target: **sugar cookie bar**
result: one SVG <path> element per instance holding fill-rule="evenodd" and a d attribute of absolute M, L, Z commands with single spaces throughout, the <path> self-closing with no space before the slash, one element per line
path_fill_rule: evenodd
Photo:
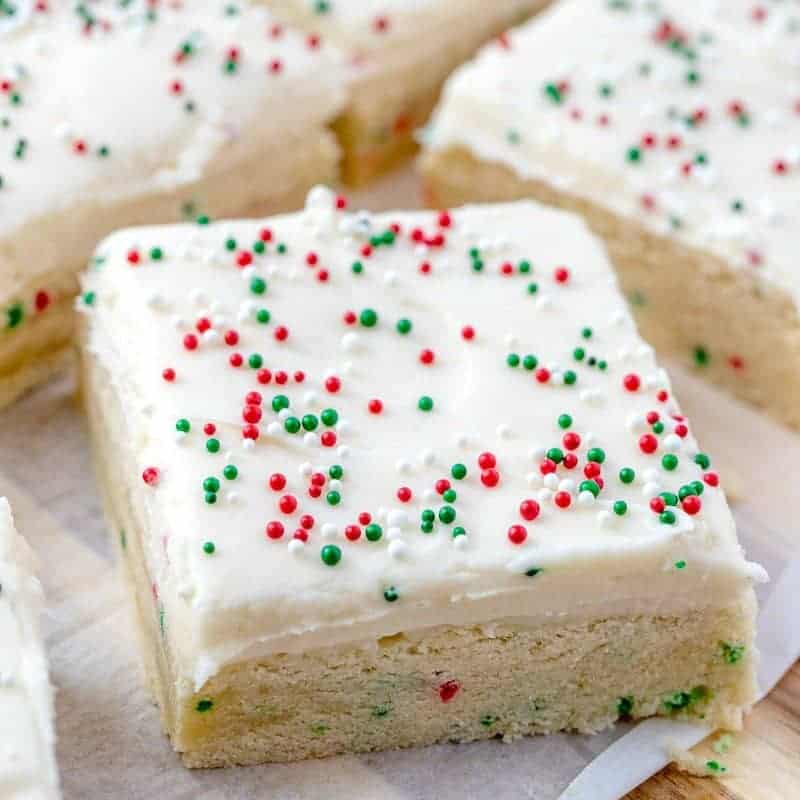
<path fill-rule="evenodd" d="M 0 497 L 0 796 L 9 800 L 56 800 L 60 797 L 58 775 L 54 752 L 53 710 L 52 693 L 39 624 L 43 601 L 41 585 L 35 575 L 35 558 L 27 544 L 16 531 L 8 501 Z"/>
<path fill-rule="evenodd" d="M 84 284 L 84 376 L 96 458 L 115 532 L 125 537 L 124 561 L 133 580 L 149 671 L 167 732 L 187 765 L 198 767 L 278 761 L 431 743 L 569 730 L 598 731 L 624 716 L 687 715 L 735 727 L 754 696 L 754 580 L 764 572 L 744 559 L 714 464 L 698 447 L 651 349 L 638 336 L 601 245 L 575 216 L 528 202 L 441 212 L 349 213 L 344 199 L 318 187 L 302 213 L 263 220 L 134 229 L 116 233 L 100 245 Z"/>

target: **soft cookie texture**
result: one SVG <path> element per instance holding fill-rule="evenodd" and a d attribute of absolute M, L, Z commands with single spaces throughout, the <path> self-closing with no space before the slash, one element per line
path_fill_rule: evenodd
<path fill-rule="evenodd" d="M 743 557 L 714 462 L 699 448 L 650 347 L 636 333 L 602 246 L 575 216 L 529 202 L 440 212 L 350 213 L 343 198 L 318 187 L 301 213 L 262 220 L 120 231 L 100 245 L 85 279 L 82 301 L 85 392 L 98 467 L 136 605 L 149 678 L 173 744 L 189 766 L 216 766 L 562 730 L 596 731 L 622 717 L 681 713 L 736 727 L 754 695 L 753 582 L 764 572 Z"/>
<path fill-rule="evenodd" d="M 0 407 L 63 364 L 69 353 L 74 319 L 71 308 L 79 273 L 99 239 L 117 228 L 136 224 L 232 214 L 271 213 L 300 206 L 310 185 L 335 177 L 338 152 L 333 136 L 326 128 L 344 103 L 344 66 L 332 51 L 279 24 L 265 9 L 246 2 L 134 3 L 15 3 L 14 15 L 0 9 L 0 361 Z"/>
<path fill-rule="evenodd" d="M 411 3 L 406 0 L 339 0 L 316 2 L 305 0 L 263 0 L 282 19 L 338 46 L 349 59 L 350 92 L 346 109 L 335 125 L 343 151 L 343 176 L 350 184 L 363 184 L 408 158 L 416 149 L 415 132 L 427 119 L 437 100 L 442 83 L 457 66 L 473 55 L 480 45 L 544 7 L 550 0 L 459 0 L 421 0 Z"/>
<path fill-rule="evenodd" d="M 16 532 L 8 501 L 0 497 L 0 796 L 9 800 L 56 800 L 60 797 L 58 775 L 54 752 L 53 711 L 52 693 L 39 624 L 43 601 L 41 585 L 35 575 L 36 568 L 34 555 L 20 535 Z"/>
<path fill-rule="evenodd" d="M 427 134 L 422 166 L 430 205 L 530 197 L 582 213 L 591 227 L 604 238 L 644 336 L 661 351 L 677 354 L 699 371 L 792 426 L 800 427 L 800 278 L 795 257 L 800 245 L 800 95 L 796 89 L 800 66 L 800 17 L 797 4 L 729 2 L 610 3 L 605 0 L 566 0 L 510 34 L 502 44 L 492 44 L 450 78 Z"/>

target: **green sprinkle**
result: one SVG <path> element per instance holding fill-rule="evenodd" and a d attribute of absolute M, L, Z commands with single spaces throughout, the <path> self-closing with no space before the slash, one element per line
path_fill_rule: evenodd
<path fill-rule="evenodd" d="M 203 544 L 203 550 L 206 554 L 210 555 L 214 553 L 216 548 L 213 542 L 208 541 Z"/>
<path fill-rule="evenodd" d="M 484 727 L 490 727 L 496 723 L 499 718 L 491 714 L 487 714 L 480 718 L 480 724 Z"/>
<path fill-rule="evenodd" d="M 339 417 L 338 413 L 335 409 L 329 408 L 323 410 L 320 415 L 320 418 L 324 425 L 330 427 L 335 425 L 338 421 Z"/>
<path fill-rule="evenodd" d="M 523 274 L 528 274 L 531 270 L 531 263 L 527 260 L 521 260 L 518 265 L 518 271 Z"/>
<path fill-rule="evenodd" d="M 594 463 L 602 464 L 605 460 L 606 455 L 603 449 L 595 447 L 588 450 L 587 455 L 587 460 Z"/>
<path fill-rule="evenodd" d="M 291 434 L 297 434 L 301 428 L 301 424 L 300 420 L 296 417 L 292 416 L 288 416 L 284 421 L 284 427 L 287 432 Z"/>
<path fill-rule="evenodd" d="M 547 450 L 546 457 L 557 464 L 562 462 L 564 457 L 563 452 L 560 448 L 554 447 Z"/>
<path fill-rule="evenodd" d="M 335 490 L 330 490 L 326 495 L 326 500 L 330 506 L 334 506 L 338 505 L 341 500 L 341 495 L 339 491 Z"/>
<path fill-rule="evenodd" d="M 573 359 L 577 361 L 583 361 L 586 354 L 584 348 L 578 347 L 573 350 Z"/>
<path fill-rule="evenodd" d="M 383 593 L 384 599 L 388 602 L 394 602 L 398 600 L 399 596 L 398 592 L 394 586 L 390 586 L 385 589 Z"/>
<path fill-rule="evenodd" d="M 342 478 L 344 471 L 342 466 L 335 464 L 330 467 L 328 471 L 329 477 L 336 480 L 340 480 Z"/>
<path fill-rule="evenodd" d="M 250 291 L 255 294 L 259 295 L 264 293 L 267 288 L 267 283 L 263 278 L 259 277 L 253 277 L 250 282 Z"/>
<path fill-rule="evenodd" d="M 695 463 L 702 469 L 709 469 L 711 462 L 709 456 L 706 454 L 701 452 L 696 454 L 694 458 Z"/>
<path fill-rule="evenodd" d="M 263 358 L 259 353 L 254 353 L 249 356 L 248 361 L 249 366 L 254 369 L 260 368 L 263 364 Z"/>
<path fill-rule="evenodd" d="M 538 293 L 538 284 L 535 282 L 530 282 L 526 288 L 527 293 L 532 295 Z"/>
<path fill-rule="evenodd" d="M 328 566 L 335 566 L 340 562 L 342 554 L 341 549 L 336 545 L 328 544 L 321 547 L 320 555 L 322 562 Z"/>
<path fill-rule="evenodd" d="M 509 367 L 516 368 L 520 363 L 520 358 L 518 354 L 514 353 L 509 353 L 506 358 L 506 362 Z"/>
<path fill-rule="evenodd" d="M 452 538 L 457 538 L 455 537 L 466 535 L 466 531 L 464 527 L 460 526 L 455 526 L 452 530 Z"/>
<path fill-rule="evenodd" d="M 7 327 L 11 329 L 17 327 L 22 321 L 24 317 L 24 307 L 22 303 L 18 302 L 11 305 L 6 311 L 7 321 Z"/>
<path fill-rule="evenodd" d="M 466 477 L 467 473 L 467 469 L 465 465 L 461 463 L 454 463 L 451 468 L 451 475 L 454 479 L 458 480 L 462 480 Z"/>
<path fill-rule="evenodd" d="M 570 370 L 566 370 L 563 375 L 563 380 L 564 384 L 568 385 L 572 385 L 576 383 L 577 379 L 577 375 L 574 371 Z"/>
<path fill-rule="evenodd" d="M 639 163 L 642 158 L 642 152 L 639 148 L 634 146 L 629 148 L 626 153 L 626 158 L 629 163 Z"/>
<path fill-rule="evenodd" d="M 567 429 L 571 427 L 573 421 L 572 417 L 568 414 L 564 413 L 564 414 L 559 415 L 557 422 L 559 427 L 563 429 Z"/>
<path fill-rule="evenodd" d="M 452 503 L 456 501 L 457 497 L 457 493 L 452 488 L 445 491 L 442 496 L 443 500 L 448 503 Z"/>
<path fill-rule="evenodd" d="M 676 469 L 678 465 L 679 461 L 678 456 L 672 453 L 668 453 L 663 456 L 661 460 L 662 466 L 666 471 L 672 471 Z"/>
<path fill-rule="evenodd" d="M 209 711 L 213 708 L 213 700 L 205 698 L 199 700 L 196 705 L 196 711 L 202 713 Z"/>
<path fill-rule="evenodd" d="M 448 505 L 445 505 L 440 508 L 438 515 L 440 521 L 445 524 L 451 524 L 455 520 L 456 516 L 456 511 L 453 507 Z"/>
<path fill-rule="evenodd" d="M 625 484 L 631 484 L 635 479 L 635 471 L 631 468 L 625 467 L 620 469 L 619 476 L 620 481 Z"/>
<path fill-rule="evenodd" d="M 362 326 L 367 327 L 374 327 L 378 321 L 378 315 L 372 308 L 367 308 L 362 310 L 359 316 L 359 321 Z"/>
<path fill-rule="evenodd" d="M 210 505 L 217 503 L 217 494 L 214 492 L 206 492 L 204 496 L 205 502 Z"/>
<path fill-rule="evenodd" d="M 412 323 L 409 319 L 405 318 L 401 318 L 396 324 L 396 328 L 397 332 L 403 335 L 407 335 L 412 329 Z"/>
<path fill-rule="evenodd" d="M 216 438 L 208 438 L 205 445 L 208 452 L 212 454 L 219 452 L 220 448 L 220 441 Z"/>
<path fill-rule="evenodd" d="M 674 524 L 676 520 L 676 516 L 674 512 L 667 509 L 660 514 L 659 517 L 660 522 L 664 524 Z"/>
<path fill-rule="evenodd" d="M 726 642 L 720 642 L 719 645 L 721 649 L 723 660 L 728 664 L 732 665 L 738 663 L 744 655 L 746 649 L 745 645 L 733 645 Z"/>
<path fill-rule="evenodd" d="M 264 324 L 269 323 L 271 316 L 270 312 L 265 308 L 260 308 L 256 313 L 256 319 L 259 323 Z"/>
<path fill-rule="evenodd" d="M 278 413 L 282 410 L 289 407 L 290 402 L 288 397 L 284 395 L 280 394 L 274 396 L 272 400 L 272 407 L 274 412 Z"/>
<path fill-rule="evenodd" d="M 220 483 L 219 479 L 213 476 L 209 476 L 203 480 L 203 489 L 207 492 L 218 492 L 220 487 Z"/>
<path fill-rule="evenodd" d="M 661 492 L 658 496 L 662 499 L 667 506 L 677 506 L 679 497 L 674 493 L 664 491 L 666 492 Z"/>
<path fill-rule="evenodd" d="M 307 414 L 303 416 L 301 421 L 303 429 L 307 431 L 313 431 L 317 428 L 319 424 L 319 420 L 315 415 L 311 414 Z"/>
<path fill-rule="evenodd" d="M 424 509 L 421 513 L 421 518 L 422 522 L 433 522 L 435 519 L 435 512 L 431 509 Z"/>
<path fill-rule="evenodd" d="M 177 420 L 175 427 L 177 431 L 184 433 L 188 433 L 191 429 L 191 425 L 188 419 L 182 418 Z"/>
<path fill-rule="evenodd" d="M 156 261 L 160 261 L 163 257 L 163 252 L 162 248 L 158 247 L 152 247 L 149 254 L 151 260 Z"/>
<path fill-rule="evenodd" d="M 679 560 L 674 563 L 674 567 L 678 570 L 684 570 L 687 564 L 685 560 Z"/>
<path fill-rule="evenodd" d="M 370 541 L 379 541 L 382 536 L 382 529 L 380 525 L 373 523 L 366 525 L 365 532 L 365 537 Z"/>
<path fill-rule="evenodd" d="M 588 491 L 596 498 L 600 492 L 600 488 L 596 481 L 592 480 L 583 480 L 579 485 L 579 492 Z"/>
<path fill-rule="evenodd" d="M 529 371 L 535 369 L 538 364 L 538 359 L 533 354 L 528 354 L 523 358 L 522 363 L 524 368 Z"/>
<path fill-rule="evenodd" d="M 620 717 L 630 717 L 633 710 L 634 702 L 634 698 L 630 695 L 619 698 L 617 705 L 617 711 Z"/>
<path fill-rule="evenodd" d="M 362 274 L 364 268 L 362 262 L 356 260 L 351 266 L 351 270 L 354 274 L 358 275 Z"/>
<path fill-rule="evenodd" d="M 238 474 L 238 468 L 234 465 L 230 464 L 223 467 L 223 473 L 224 477 L 228 480 L 233 480 L 237 478 Z"/>
<path fill-rule="evenodd" d="M 432 410 L 434 405 L 433 399 L 430 396 L 424 395 L 419 398 L 418 403 L 418 407 L 421 411 L 428 412 Z"/>
<path fill-rule="evenodd" d="M 700 367 L 706 366 L 709 362 L 710 356 L 707 350 L 704 346 L 698 345 L 693 350 L 693 356 L 695 364 Z"/>
<path fill-rule="evenodd" d="M 82 299 L 84 305 L 91 306 L 95 303 L 96 295 L 94 291 L 89 291 L 83 294 Z"/>
<path fill-rule="evenodd" d="M 534 577 L 543 571 L 542 568 L 533 567 L 526 570 L 525 575 L 528 577 Z"/>
<path fill-rule="evenodd" d="M 386 703 L 375 706 L 372 710 L 372 716 L 378 718 L 382 718 L 386 716 L 390 713 L 392 708 L 390 704 Z M 390 603 L 397 598 L 396 594 L 393 600 L 389 600 Z"/>
<path fill-rule="evenodd" d="M 710 760 L 706 762 L 707 769 L 711 772 L 717 774 L 725 773 L 727 770 L 727 768 L 715 760 Z"/>
<path fill-rule="evenodd" d="M 626 514 L 628 507 L 626 501 L 622 500 L 618 500 L 614 502 L 612 507 L 615 514 L 619 516 L 622 516 Z"/>

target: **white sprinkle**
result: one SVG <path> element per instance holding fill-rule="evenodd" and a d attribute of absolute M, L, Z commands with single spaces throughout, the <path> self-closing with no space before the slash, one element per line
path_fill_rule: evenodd
<path fill-rule="evenodd" d="M 595 500 L 594 494 L 591 491 L 585 490 L 579 493 L 578 500 L 579 505 L 586 507 L 592 506 L 594 504 Z"/>
<path fill-rule="evenodd" d="M 360 342 L 359 334 L 352 332 L 347 332 L 341 338 L 341 345 L 342 349 L 348 352 L 352 352 L 358 349 Z"/>
<path fill-rule="evenodd" d="M 283 429 L 281 425 L 277 421 L 273 421 L 268 424 L 267 429 L 267 433 L 272 436 L 279 436 Z"/>
<path fill-rule="evenodd" d="M 396 527 L 387 527 L 387 538 L 390 542 L 398 539 L 402 537 L 402 532 L 400 528 Z"/>
<path fill-rule="evenodd" d="M 404 541 L 400 540 L 394 540 L 389 542 L 387 550 L 390 557 L 398 560 L 404 558 L 408 553 L 408 547 Z"/>
<path fill-rule="evenodd" d="M 554 473 L 549 473 L 542 478 L 542 484 L 548 489 L 554 490 L 558 488 L 559 484 L 559 480 L 558 476 Z"/>
<path fill-rule="evenodd" d="M 347 420 L 342 419 L 337 422 L 336 427 L 337 432 L 341 435 L 347 437 L 352 431 L 353 427 L 351 423 Z"/>
<path fill-rule="evenodd" d="M 345 459 L 349 458 L 351 451 L 350 447 L 347 445 L 342 445 L 337 448 L 337 454 L 341 459 Z"/>
<path fill-rule="evenodd" d="M 512 333 L 507 333 L 504 338 L 504 344 L 508 347 L 513 347 L 518 344 L 518 340 L 516 336 Z"/>
<path fill-rule="evenodd" d="M 390 270 L 385 273 L 384 278 L 384 284 L 388 287 L 392 288 L 398 285 L 398 277 L 396 271 Z"/>
<path fill-rule="evenodd" d="M 597 515 L 597 519 L 600 525 L 605 528 L 611 527 L 614 521 L 615 516 L 607 510 L 601 510 Z"/>
<path fill-rule="evenodd" d="M 511 429 L 510 425 L 506 424 L 499 424 L 496 429 L 496 433 L 498 437 L 503 439 L 510 438 L 511 434 Z"/>
<path fill-rule="evenodd" d="M 553 496 L 553 492 L 547 488 L 543 488 L 538 491 L 538 498 L 540 502 L 548 502 Z"/>
<path fill-rule="evenodd" d="M 661 490 L 661 486 L 656 482 L 648 482 L 643 485 L 642 492 L 643 496 L 648 499 L 652 499 L 657 496 Z"/>
<path fill-rule="evenodd" d="M 571 493 L 575 492 L 576 485 L 574 480 L 566 478 L 559 481 L 558 486 L 559 491 Z"/>
<path fill-rule="evenodd" d="M 424 449 L 420 454 L 420 460 L 424 465 L 428 466 L 432 466 L 436 461 L 436 457 L 434 451 L 430 449 Z"/>
<path fill-rule="evenodd" d="M 541 295 L 537 297 L 535 302 L 535 306 L 537 310 L 544 311 L 551 309 L 553 306 L 553 301 L 549 295 Z"/>
<path fill-rule="evenodd" d="M 407 474 L 411 472 L 411 464 L 408 460 L 400 459 L 396 462 L 395 467 L 398 472 L 402 474 Z"/>
<path fill-rule="evenodd" d="M 539 446 L 532 448 L 529 452 L 529 458 L 534 461 L 540 461 L 545 458 L 547 450 L 544 446 Z"/>
<path fill-rule="evenodd" d="M 455 436 L 455 442 L 458 447 L 464 447 L 468 446 L 469 442 L 469 434 L 462 432 L 458 432 Z"/>
<path fill-rule="evenodd" d="M 299 465 L 298 470 L 299 474 L 306 477 L 311 475 L 313 471 L 313 465 L 309 462 L 304 462 Z"/>
<path fill-rule="evenodd" d="M 242 448 L 247 451 L 252 450 L 255 446 L 255 440 L 248 438 L 244 438 L 242 444 Z"/>
<path fill-rule="evenodd" d="M 301 539 L 293 538 L 289 540 L 287 546 L 288 552 L 296 556 L 302 554 L 305 548 L 305 543 Z"/>
<path fill-rule="evenodd" d="M 342 486 L 342 482 L 337 479 L 331 479 L 329 482 L 329 490 L 333 491 L 337 491 L 341 490 Z"/>
<path fill-rule="evenodd" d="M 453 538 L 453 543 L 454 547 L 461 551 L 467 548 L 469 543 L 468 534 L 463 534 Z"/>
<path fill-rule="evenodd" d="M 313 390 L 309 390 L 303 394 L 303 402 L 306 407 L 310 407 L 314 406 L 317 402 L 318 398 L 318 394 Z"/>
<path fill-rule="evenodd" d="M 318 435 L 313 432 L 306 432 L 303 438 L 303 442 L 306 447 L 314 447 L 319 446 L 320 441 Z"/>
<path fill-rule="evenodd" d="M 423 499 L 428 501 L 436 499 L 437 496 L 433 489 L 428 488 L 423 491 Z"/>
<path fill-rule="evenodd" d="M 206 294 L 202 289 L 196 287 L 189 290 L 189 299 L 194 305 L 199 307 L 207 304 L 208 298 Z"/>
<path fill-rule="evenodd" d="M 406 527 L 409 523 L 409 518 L 407 512 L 400 510 L 393 510 L 388 513 L 387 519 L 388 525 L 395 527 L 402 528 Z"/>
<path fill-rule="evenodd" d="M 682 439 L 674 433 L 666 435 L 662 440 L 662 447 L 669 452 L 677 452 L 681 449 L 682 443 Z"/>
<path fill-rule="evenodd" d="M 324 523 L 321 527 L 321 537 L 328 539 L 335 537 L 338 533 L 339 530 L 337 525 L 333 523 Z"/>
<path fill-rule="evenodd" d="M 648 467 L 642 472 L 645 482 L 652 482 L 657 481 L 660 477 L 660 472 L 656 469 L 652 467 Z"/>
<path fill-rule="evenodd" d="M 237 504 L 241 498 L 240 492 L 236 491 L 230 491 L 226 493 L 226 501 L 230 504 Z"/>
<path fill-rule="evenodd" d="M 539 488 L 542 484 L 542 477 L 539 473 L 535 472 L 529 472 L 525 477 L 527 484 L 533 488 Z"/>

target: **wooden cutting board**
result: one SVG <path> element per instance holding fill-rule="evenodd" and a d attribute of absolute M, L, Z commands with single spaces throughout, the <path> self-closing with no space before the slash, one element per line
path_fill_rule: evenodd
<path fill-rule="evenodd" d="M 710 745 L 719 737 L 713 736 L 693 750 L 705 758 L 713 758 L 724 764 L 728 770 L 724 778 L 697 778 L 680 771 L 674 766 L 668 767 L 628 795 L 626 800 L 797 800 L 800 796 L 800 660 L 774 690 L 759 704 L 747 718 L 744 730 L 734 736 L 730 751 L 723 755 L 715 754 Z"/>

